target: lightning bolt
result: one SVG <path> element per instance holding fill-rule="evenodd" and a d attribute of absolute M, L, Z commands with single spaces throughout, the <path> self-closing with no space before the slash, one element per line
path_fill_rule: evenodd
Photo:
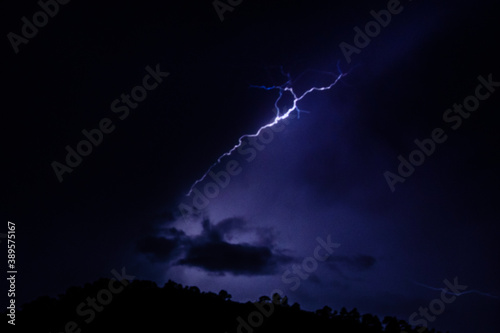
<path fill-rule="evenodd" d="M 427 288 L 431 290 L 440 291 L 442 291 L 447 294 L 457 296 L 461 296 L 461 295 L 473 293 L 492 298 L 498 298 L 500 297 L 491 294 L 474 289 L 472 290 L 468 290 L 458 293 L 454 293 L 450 291 L 446 288 L 438 288 L 426 285 L 422 283 L 415 281 L 411 281 L 414 283 L 420 286 Z"/>
<path fill-rule="evenodd" d="M 267 90 L 278 90 L 279 95 L 274 104 L 276 111 L 276 115 L 273 121 L 259 128 L 258 131 L 253 134 L 245 134 L 239 137 L 237 144 L 232 148 L 218 157 L 216 161 L 211 165 L 203 175 L 203 176 L 194 182 L 186 196 L 190 196 L 193 190 L 199 183 L 203 182 L 212 169 L 220 163 L 222 159 L 229 156 L 243 144 L 243 139 L 258 137 L 264 129 L 274 126 L 283 120 L 289 117 L 292 112 L 297 111 L 297 118 L 300 118 L 300 113 L 301 111 L 298 106 L 298 103 L 309 94 L 315 91 L 323 91 L 328 90 L 335 86 L 340 79 L 350 72 L 344 73 L 340 70 L 338 61 L 337 66 L 339 74 L 328 72 L 321 72 L 336 77 L 329 85 L 320 87 L 313 87 L 306 91 L 302 95 L 298 95 L 294 90 L 293 85 L 293 81 L 290 74 L 284 72 L 281 66 L 281 74 L 288 79 L 284 84 L 276 86 L 259 86 L 251 85 L 251 87 Z M 285 92 L 289 92 L 293 97 L 293 101 L 292 106 L 288 108 L 285 112 L 281 113 L 278 104 Z M 305 72 L 303 72 L 294 80 L 297 81 Z"/>

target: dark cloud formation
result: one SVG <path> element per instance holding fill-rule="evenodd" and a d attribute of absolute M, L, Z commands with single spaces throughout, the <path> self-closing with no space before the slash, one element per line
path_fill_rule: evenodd
<path fill-rule="evenodd" d="M 243 219 L 234 217 L 232 218 L 225 219 L 213 226 L 206 225 L 205 228 L 212 228 L 217 235 L 221 235 L 226 241 L 230 242 L 238 235 L 244 234 L 256 236 L 255 237 L 253 244 L 268 247 L 276 247 L 276 234 L 273 228 L 265 227 L 248 227 L 246 221 Z"/>
<path fill-rule="evenodd" d="M 186 258 L 178 261 L 178 264 L 198 267 L 213 272 L 230 272 L 236 275 L 266 275 L 274 272 L 276 267 L 276 260 L 273 260 L 273 253 L 269 248 L 256 246 L 235 244 L 231 244 L 222 242 L 209 242 L 191 247 Z"/>
<path fill-rule="evenodd" d="M 137 250 L 142 253 L 147 254 L 151 261 L 155 262 L 159 262 L 166 261 L 170 260 L 180 245 L 179 238 L 175 238 L 171 239 L 170 238 L 149 236 L 138 241 L 137 246 Z"/>
<path fill-rule="evenodd" d="M 172 227 L 161 229 L 161 236 L 149 236 L 140 240 L 137 245 L 137 251 L 148 256 L 152 262 L 162 262 L 172 265 L 180 265 L 199 268 L 209 272 L 222 274 L 229 273 L 236 275 L 265 275 L 274 274 L 280 265 L 290 263 L 293 259 L 274 246 L 274 231 L 270 228 L 247 227 L 245 220 L 238 218 L 230 218 L 213 225 L 207 218 L 203 221 L 201 234 L 194 236 L 188 236 L 181 230 Z M 251 236 L 252 242 L 230 242 L 236 238 L 247 238 Z"/>

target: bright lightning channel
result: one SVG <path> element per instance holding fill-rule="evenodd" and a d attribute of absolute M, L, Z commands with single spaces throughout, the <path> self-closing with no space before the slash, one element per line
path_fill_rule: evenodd
<path fill-rule="evenodd" d="M 218 157 L 218 158 L 207 170 L 203 175 L 203 176 L 194 182 L 186 196 L 190 196 L 193 190 L 199 183 L 203 182 L 213 168 L 219 164 L 223 158 L 229 156 L 242 145 L 244 139 L 258 137 L 263 130 L 271 127 L 277 124 L 281 121 L 289 117 L 292 112 L 296 111 L 299 119 L 301 110 L 298 107 L 298 103 L 309 94 L 315 91 L 323 91 L 331 89 L 343 77 L 349 73 L 342 73 L 337 63 L 337 66 L 340 74 L 338 74 L 333 82 L 326 86 L 320 87 L 313 87 L 303 93 L 302 95 L 298 96 L 294 90 L 293 86 L 293 82 L 289 73 L 284 73 L 282 68 L 281 73 L 289 79 L 284 84 L 277 86 L 251 86 L 251 87 L 269 90 L 279 90 L 279 95 L 274 104 L 277 111 L 276 116 L 273 121 L 259 128 L 257 132 L 253 134 L 247 134 L 243 135 L 238 139 L 238 143 L 232 148 Z M 285 92 L 289 92 L 293 97 L 293 102 L 291 107 L 285 112 L 281 114 L 278 104 Z M 326 73 L 330 75 L 337 75 L 333 73 Z M 300 77 L 299 75 L 296 80 Z"/>

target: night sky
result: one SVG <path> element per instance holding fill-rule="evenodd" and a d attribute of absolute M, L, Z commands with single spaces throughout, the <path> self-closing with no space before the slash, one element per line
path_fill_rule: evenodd
<path fill-rule="evenodd" d="M 246 302 L 279 290 L 304 309 L 355 307 L 361 312 L 406 319 L 441 296 L 441 289 L 458 283 L 458 295 L 430 320 L 419 314 L 412 317 L 413 324 L 426 322 L 429 327 L 452 332 L 491 332 L 500 325 L 500 253 L 498 213 L 500 118 L 499 14 L 493 1 L 303 1 L 218 1 L 186 1 L 131 2 L 61 1 L 57 13 L 36 16 L 41 26 L 35 31 L 23 27 L 42 7 L 35 1 L 8 1 L 1 4 L 2 50 L 2 179 L 0 209 L 1 233 L 7 233 L 7 221 L 16 222 L 17 306 L 43 295 L 58 296 L 69 287 L 112 276 L 113 269 L 163 285 L 169 279 L 207 291 L 227 290 L 236 301 Z M 330 90 L 310 92 L 288 118 L 262 132 L 258 138 L 242 138 L 242 147 L 215 163 L 220 156 L 234 147 L 243 134 L 253 134 L 294 105 L 290 87 L 299 96 L 310 88 L 328 86 L 341 76 Z M 212 166 L 211 172 L 187 197 L 192 185 Z M 1 250 L 7 257 L 6 241 L 2 238 Z"/>

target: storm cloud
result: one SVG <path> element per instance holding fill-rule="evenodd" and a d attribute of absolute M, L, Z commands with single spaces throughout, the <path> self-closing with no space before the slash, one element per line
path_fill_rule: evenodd
<path fill-rule="evenodd" d="M 161 262 L 170 266 L 183 266 L 196 267 L 211 273 L 241 275 L 270 275 L 276 273 L 280 265 L 291 262 L 293 258 L 283 253 L 284 251 L 274 245 L 274 231 L 270 228 L 249 227 L 244 219 L 238 218 L 230 218 L 213 225 L 209 219 L 205 219 L 202 223 L 202 232 L 197 235 L 188 235 L 183 231 L 173 227 L 166 228 L 161 230 L 161 235 L 150 235 L 138 241 L 136 249 L 139 253 L 146 255 L 151 262 Z"/>

